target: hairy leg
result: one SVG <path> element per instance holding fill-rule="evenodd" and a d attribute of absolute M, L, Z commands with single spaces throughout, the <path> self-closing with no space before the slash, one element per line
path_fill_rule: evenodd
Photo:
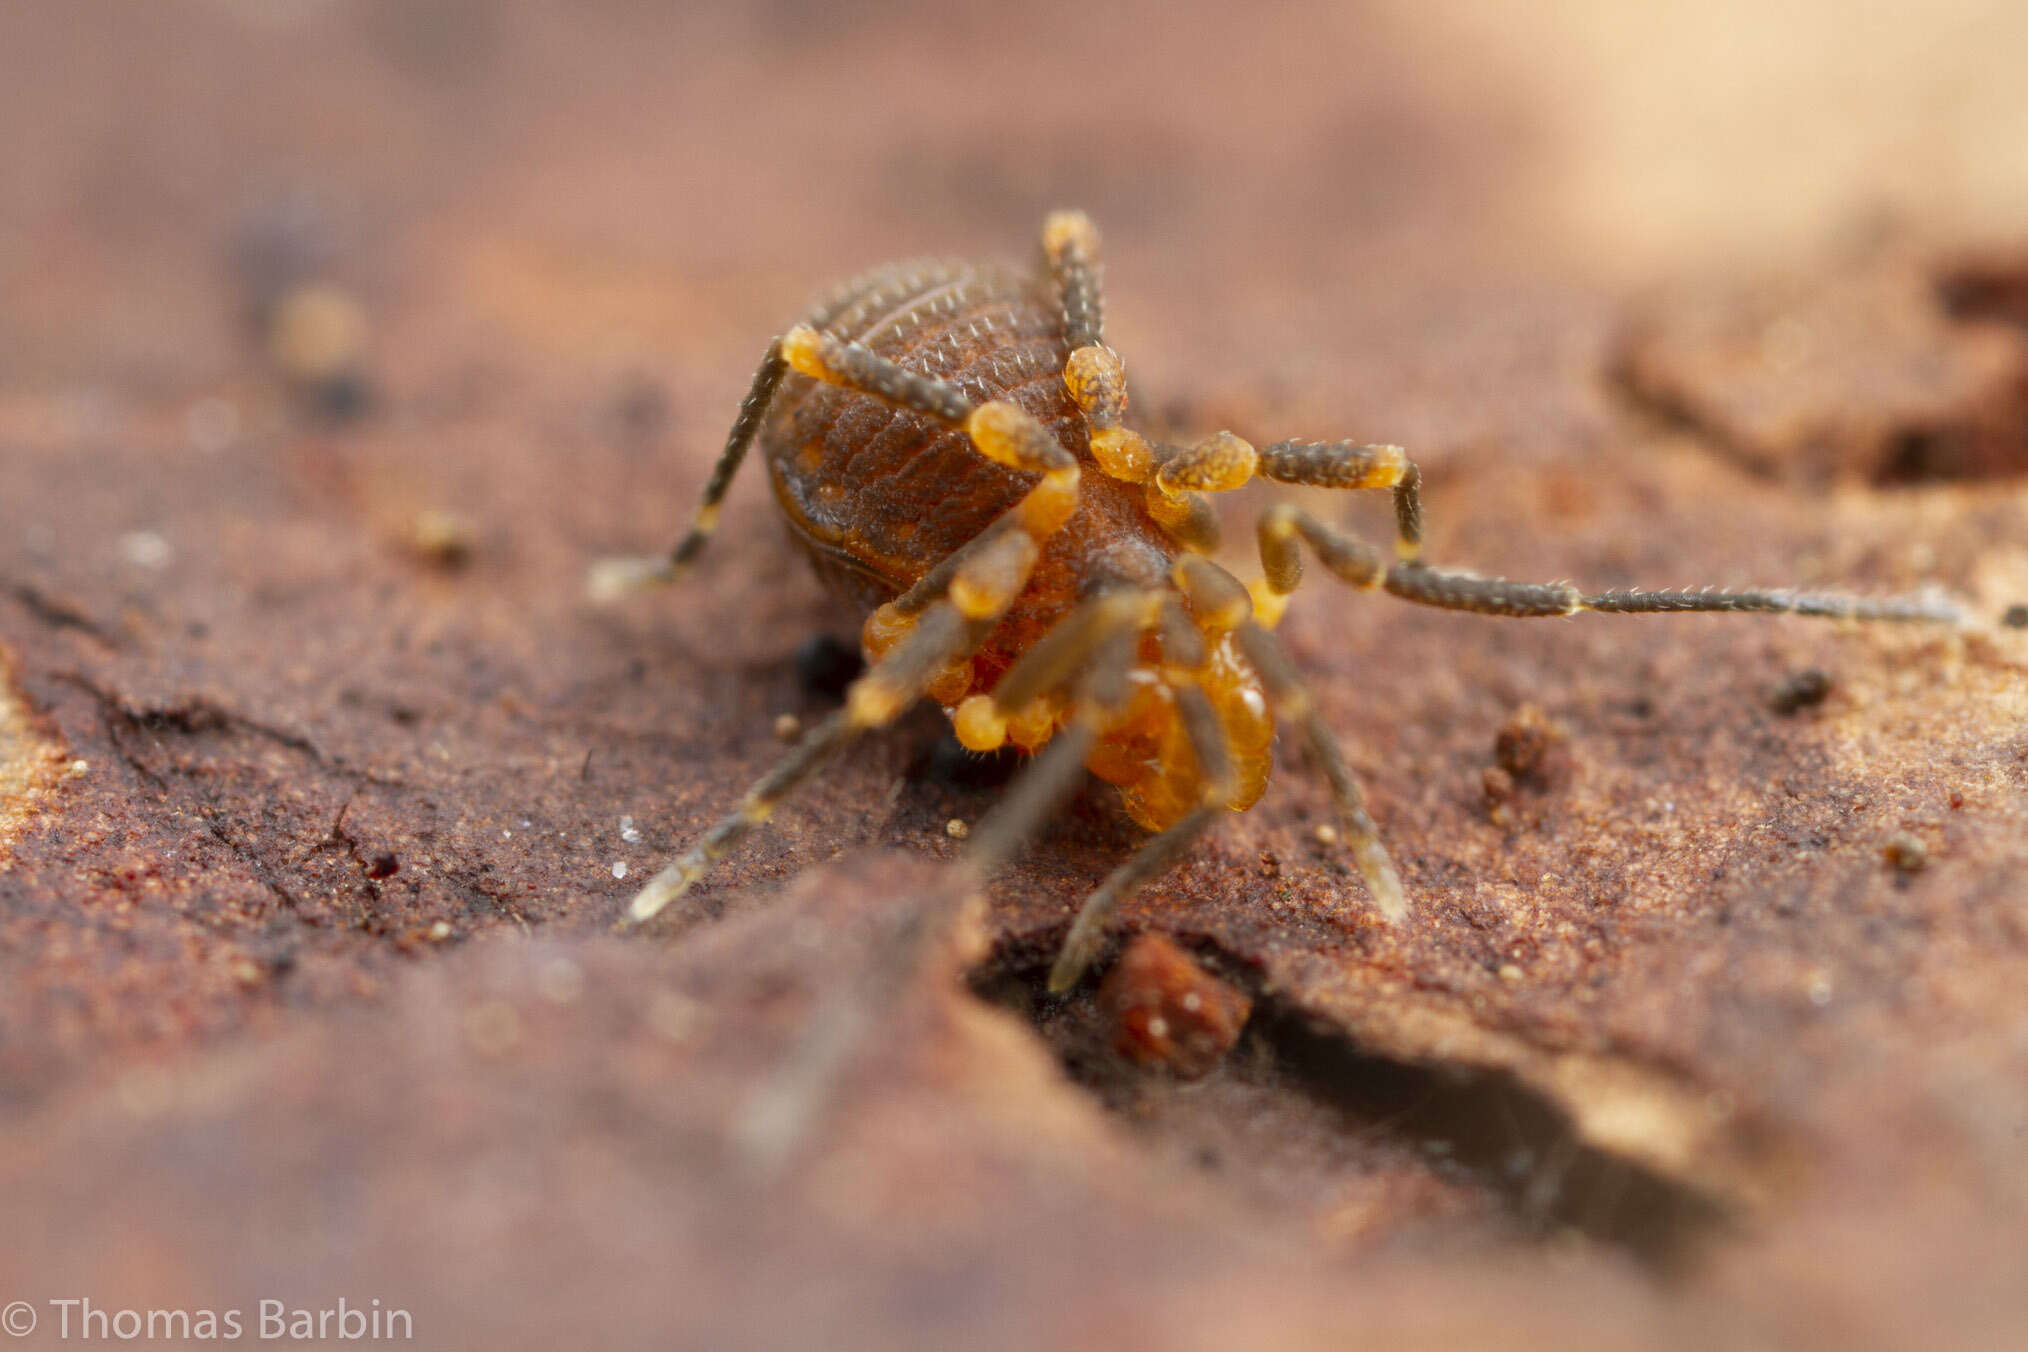
<path fill-rule="evenodd" d="M 1872 621 L 1956 623 L 1963 619 L 1958 609 L 1940 600 L 1922 597 L 1876 599 L 1772 589 L 1622 590 L 1587 593 L 1570 583 L 1526 583 L 1431 568 L 1417 561 L 1388 561 L 1373 547 L 1291 505 L 1272 506 L 1259 520 L 1259 541 L 1269 591 L 1285 598 L 1301 580 L 1300 544 L 1307 545 L 1329 572 L 1355 587 L 1383 590 L 1422 605 L 1518 618 L 1562 616 L 1584 611 L 1608 613 L 1755 612 Z"/>
<path fill-rule="evenodd" d="M 1079 659 L 1067 664 L 1052 657 L 1037 661 L 1034 651 L 1006 675 L 1033 699 L 1053 695 L 1067 686 L 1072 691 L 1073 715 L 974 833 L 969 848 L 932 895 L 907 909 L 865 973 L 829 994 L 780 1069 L 743 1110 L 734 1127 L 735 1144 L 749 1165 L 765 1173 L 779 1169 L 805 1139 L 832 1099 L 840 1073 L 896 991 L 902 989 L 949 924 L 952 913 L 977 895 L 987 875 L 1017 849 L 1083 776 L 1083 756 L 1127 702 L 1126 680 L 1141 630 L 1136 618 L 1147 609 L 1129 597 L 1106 597 L 1087 604 L 1081 626 L 1095 641 L 1078 640 Z"/>
<path fill-rule="evenodd" d="M 781 351 L 781 340 L 772 340 L 735 419 L 724 448 L 711 473 L 689 529 L 664 556 L 603 560 L 594 566 L 588 587 L 596 600 L 611 600 L 646 585 L 677 580 L 701 552 L 716 529 L 722 502 L 756 436 L 788 367 Z"/>

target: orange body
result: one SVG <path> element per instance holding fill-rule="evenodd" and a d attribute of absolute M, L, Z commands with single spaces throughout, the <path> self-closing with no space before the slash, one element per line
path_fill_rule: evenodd
<path fill-rule="evenodd" d="M 919 263 L 884 268 L 851 282 L 806 317 L 808 323 L 915 371 L 951 382 L 977 403 L 1006 399 L 1036 416 L 1085 467 L 1076 513 L 1048 539 L 1026 588 L 976 655 L 938 681 L 930 693 L 949 710 L 971 693 L 991 691 L 1002 673 L 1082 599 L 1109 588 L 1167 588 L 1179 548 L 1147 511 L 1140 488 L 1106 476 L 1091 457 L 1086 424 L 1062 382 L 1068 351 L 1056 302 L 1039 283 L 1013 272 L 958 263 Z M 828 581 L 866 611 L 907 589 L 943 558 L 977 536 L 1034 485 L 1035 476 L 1006 469 L 978 455 L 962 432 L 871 398 L 791 374 L 783 385 L 759 437 L 774 493 L 796 538 Z M 1151 638 L 1133 675 L 1134 696 L 1124 718 L 1103 737 L 1086 761 L 1092 772 L 1121 787 L 1129 815 L 1149 829 L 1163 829 L 1202 801 L 1202 781 L 1176 714 L 1158 646 Z M 1212 697 L 1229 734 L 1239 786 L 1228 805 L 1243 810 L 1260 797 L 1272 767 L 1273 722 L 1257 678 L 1223 635 L 1212 635 L 1210 667 L 1193 678 Z M 1060 711 L 1013 728 L 1013 741 L 1032 751 L 1059 726 Z"/>

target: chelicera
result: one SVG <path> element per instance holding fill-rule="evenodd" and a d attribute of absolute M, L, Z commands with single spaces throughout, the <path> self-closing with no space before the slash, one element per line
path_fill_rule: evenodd
<path fill-rule="evenodd" d="M 757 442 L 791 533 L 825 577 L 867 611 L 861 639 L 869 663 L 836 713 L 817 725 L 717 824 L 633 898 L 628 917 L 644 921 L 681 896 L 802 782 L 862 733 L 889 723 L 920 697 L 942 704 L 964 746 L 985 752 L 1009 744 L 1036 754 L 1002 806 L 971 838 L 970 865 L 981 871 L 1008 855 L 1074 785 L 1083 767 L 1119 787 L 1128 816 L 1155 835 L 1089 895 L 1049 978 L 1053 991 L 1074 985 L 1097 950 L 1109 915 L 1226 812 L 1247 810 L 1266 790 L 1277 723 L 1291 727 L 1332 792 L 1341 833 L 1378 911 L 1397 922 L 1410 904 L 1343 755 L 1273 630 L 1302 578 L 1305 549 L 1341 582 L 1432 606 L 1524 619 L 1577 613 L 1768 612 L 1848 619 L 1953 622 L 1955 611 L 1929 599 L 1872 600 L 1774 590 L 1603 591 L 1481 577 L 1424 564 L 1419 470 L 1399 446 L 1283 441 L 1259 449 L 1226 431 L 1184 447 L 1151 442 L 1128 426 L 1125 366 L 1103 339 L 1097 229 L 1081 211 L 1047 218 L 1037 274 L 955 262 L 901 263 L 847 282 L 768 347 L 689 530 L 665 557 L 602 564 L 594 584 L 603 594 L 680 576 L 709 541 L 734 474 Z M 1292 504 L 1269 506 L 1256 526 L 1263 576 L 1249 586 L 1211 560 L 1219 525 L 1206 497 L 1256 480 L 1393 494 L 1396 535 L 1392 557 Z"/>

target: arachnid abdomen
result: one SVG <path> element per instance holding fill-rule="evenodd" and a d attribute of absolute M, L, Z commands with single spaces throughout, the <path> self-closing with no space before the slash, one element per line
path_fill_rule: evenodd
<path fill-rule="evenodd" d="M 963 431 L 850 391 L 791 374 L 783 385 L 759 439 L 777 497 L 795 535 L 829 581 L 868 609 L 904 590 L 1015 504 L 1036 478 L 995 464 L 977 454 Z M 1037 281 L 1006 270 L 960 262 L 932 261 L 892 265 L 854 279 L 813 310 L 805 322 L 917 372 L 950 382 L 976 402 L 1010 400 L 1038 418 L 1064 447 L 1090 465 L 1086 423 L 1062 382 L 1068 349 L 1057 304 Z M 974 661 L 984 688 L 1079 598 L 1098 588 L 1164 586 L 1177 550 L 1141 507 L 1139 491 L 1093 470 L 1082 477 L 1079 508 L 1046 545 L 1027 590 Z"/>

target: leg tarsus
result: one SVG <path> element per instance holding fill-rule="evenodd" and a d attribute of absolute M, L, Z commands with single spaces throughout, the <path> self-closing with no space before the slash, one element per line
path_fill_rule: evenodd
<path fill-rule="evenodd" d="M 864 729 L 841 710 L 811 730 L 790 754 L 779 761 L 747 792 L 734 812 L 719 820 L 691 848 L 655 874 L 631 901 L 625 916 L 626 924 L 642 924 L 682 897 L 718 861 L 754 829 L 765 822 L 782 799 L 809 776 L 819 771 Z"/>
<path fill-rule="evenodd" d="M 915 700 L 946 662 L 975 650 L 990 631 L 993 621 L 968 619 L 947 602 L 931 608 L 896 648 L 855 682 L 847 692 L 845 708 L 827 718 L 752 786 L 735 810 L 708 830 L 688 851 L 655 875 L 630 903 L 625 922 L 644 923 L 683 895 L 752 830 L 769 820 L 779 803 L 863 732 L 892 721 Z"/>
<path fill-rule="evenodd" d="M 1196 808 L 1176 824 L 1140 847 L 1087 898 L 1076 916 L 1047 981 L 1051 994 L 1063 994 L 1074 986 L 1095 957 L 1103 937 L 1105 924 L 1123 901 L 1168 866 L 1227 810 L 1220 805 Z"/>
<path fill-rule="evenodd" d="M 1831 594 L 1802 593 L 1783 590 L 1730 590 L 1710 588 L 1693 591 L 1667 590 L 1621 590 L 1581 596 L 1576 608 L 1599 613 L 1668 613 L 1701 612 L 1790 614 L 1818 618 L 1960 625 L 1966 619 L 1961 609 L 1940 596 L 1921 595 L 1889 598 L 1868 598 Z"/>
<path fill-rule="evenodd" d="M 699 555 L 715 531 L 722 502 L 756 436 L 789 365 L 782 354 L 782 341 L 779 337 L 771 342 L 728 433 L 727 442 L 711 472 L 689 530 L 665 555 L 645 558 L 618 558 L 603 560 L 592 566 L 587 588 L 594 602 L 607 603 L 647 586 L 676 581 Z"/>
<path fill-rule="evenodd" d="M 1278 640 L 1258 623 L 1247 623 L 1234 632 L 1243 654 L 1261 677 L 1280 718 L 1302 728 L 1313 765 L 1327 778 L 1338 813 L 1342 832 L 1378 909 L 1389 922 L 1401 922 L 1408 914 L 1408 899 L 1365 803 L 1364 796 L 1333 735 L 1315 707 L 1314 700 Z"/>

